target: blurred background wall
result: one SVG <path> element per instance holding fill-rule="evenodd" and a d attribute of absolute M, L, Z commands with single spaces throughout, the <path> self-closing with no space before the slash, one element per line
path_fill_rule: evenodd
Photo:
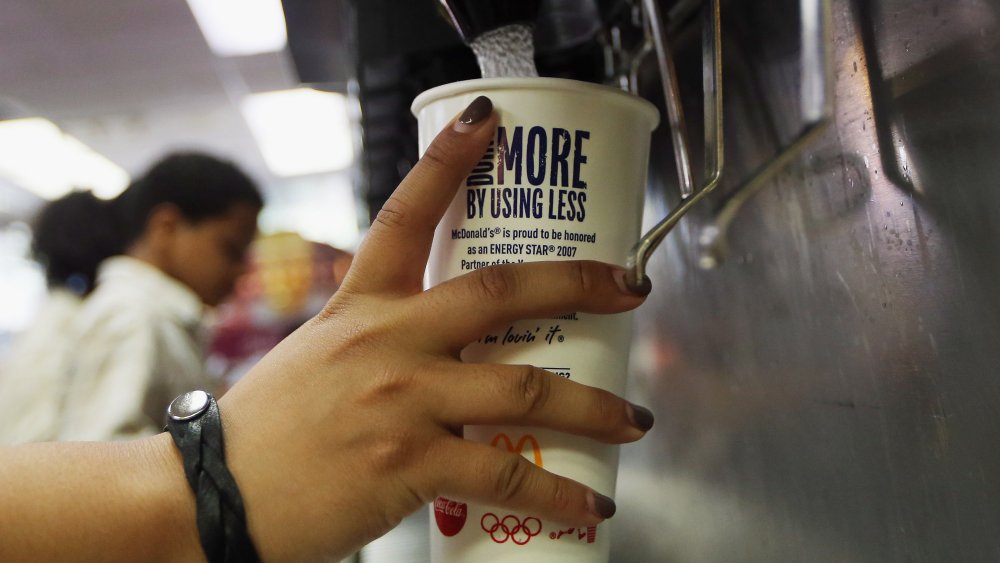
<path fill-rule="evenodd" d="M 997 44 L 1000 3 L 983 0 L 839 0 L 832 2 L 836 113 L 830 130 L 743 208 L 728 230 L 728 257 L 714 270 L 699 269 L 699 236 L 742 181 L 799 129 L 796 2 L 723 2 L 726 61 L 728 167 L 719 200 L 695 211 L 654 258 L 654 300 L 641 310 L 632 390 L 655 410 L 659 424 L 648 441 L 625 447 L 618 496 L 626 510 L 615 520 L 617 561 L 996 561 L 1000 556 L 1000 393 L 1000 296 L 1000 162 L 1000 60 Z M 653 162 L 652 207 L 674 203 L 667 139 L 659 132 L 663 160 Z M 680 42 L 681 60 L 696 58 L 697 44 Z"/>

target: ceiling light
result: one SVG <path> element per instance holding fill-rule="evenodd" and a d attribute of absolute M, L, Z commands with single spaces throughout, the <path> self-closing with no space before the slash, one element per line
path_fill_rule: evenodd
<path fill-rule="evenodd" d="M 305 88 L 252 94 L 244 98 L 241 107 L 244 116 L 268 167 L 275 175 L 284 177 L 326 172 L 343 169 L 349 166 L 353 160 L 352 137 L 345 96 L 335 93 L 322 92 Z"/>
<path fill-rule="evenodd" d="M 121 192 L 129 184 L 129 175 L 120 167 L 73 137 L 62 132 L 54 123 L 42 118 L 27 118 L 0 122 L 0 175 L 16 185 L 47 199 L 55 199 L 76 188 L 91 189 L 98 197 L 111 198 Z"/>
<path fill-rule="evenodd" d="M 287 42 L 284 16 L 280 0 L 186 0 L 210 48 L 219 56 L 239 56 L 278 51 L 283 50 Z"/>

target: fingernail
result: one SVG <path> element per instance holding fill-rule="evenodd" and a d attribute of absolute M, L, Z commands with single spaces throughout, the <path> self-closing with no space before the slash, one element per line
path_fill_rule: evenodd
<path fill-rule="evenodd" d="M 632 403 L 628 403 L 629 408 L 628 413 L 630 420 L 635 427 L 645 432 L 649 430 L 653 427 L 655 419 L 654 415 L 649 409 Z"/>
<path fill-rule="evenodd" d="M 485 96 L 477 96 L 470 104 L 455 123 L 454 128 L 457 132 L 466 133 L 477 129 L 477 125 L 485 119 L 492 113 L 493 105 L 490 99 Z"/>
<path fill-rule="evenodd" d="M 613 499 L 590 490 L 590 494 L 588 500 L 592 512 L 594 513 L 603 519 L 611 518 L 616 512 L 616 505 Z"/>
<path fill-rule="evenodd" d="M 623 269 L 616 269 L 613 273 L 614 280 L 622 292 L 629 295 L 645 297 L 650 294 L 652 287 L 650 278 L 645 275 L 639 284 L 630 284 L 628 280 L 627 271 Z"/>

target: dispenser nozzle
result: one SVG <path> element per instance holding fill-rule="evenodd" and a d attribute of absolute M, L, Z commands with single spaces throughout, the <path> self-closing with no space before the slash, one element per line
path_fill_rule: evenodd
<path fill-rule="evenodd" d="M 512 24 L 533 24 L 538 16 L 542 0 L 439 0 L 452 23 L 467 44 L 471 44 L 475 39 L 484 33 Z"/>

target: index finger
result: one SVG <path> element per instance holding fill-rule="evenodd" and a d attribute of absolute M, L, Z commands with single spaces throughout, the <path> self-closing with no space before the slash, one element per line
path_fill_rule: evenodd
<path fill-rule="evenodd" d="M 382 207 L 355 259 L 343 286 L 366 292 L 416 293 L 422 289 L 422 278 L 436 226 L 452 201 L 460 184 L 483 156 L 493 133 L 496 119 L 490 99 L 479 95 L 458 118 L 445 127 L 428 147 L 422 157 Z"/>

